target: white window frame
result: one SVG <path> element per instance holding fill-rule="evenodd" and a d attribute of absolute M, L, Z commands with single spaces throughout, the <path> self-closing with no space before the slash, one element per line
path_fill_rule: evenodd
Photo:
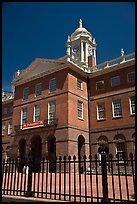
<path fill-rule="evenodd" d="M 106 118 L 105 114 L 105 103 L 103 101 L 102 103 L 98 103 L 97 106 L 97 120 L 104 120 Z M 104 109 L 103 110 L 99 110 L 99 106 L 102 106 Z M 103 112 L 104 117 L 102 117 L 104 118 L 100 117 L 100 113 L 102 113 Z"/>
<path fill-rule="evenodd" d="M 27 106 L 26 108 L 25 106 L 23 109 L 22 107 L 21 114 L 21 127 L 22 125 L 27 123 L 28 110 Z M 23 110 L 26 109 L 27 110 L 26 117 L 26 123 L 23 123 Z"/>
<path fill-rule="evenodd" d="M 40 120 L 41 110 L 40 105 L 38 104 L 34 106 L 34 113 L 33 122 L 39 121 Z M 39 115 L 36 115 L 37 112 L 36 111 L 37 106 L 39 109 Z M 40 117 L 39 118 L 37 121 L 36 117 Z"/>
<path fill-rule="evenodd" d="M 135 115 L 135 110 L 133 113 L 133 109 L 135 109 L 135 96 L 133 94 L 132 96 L 131 95 L 129 99 L 130 109 L 130 115 Z M 131 98 L 131 97 L 134 97 L 134 104 L 132 103 Z"/>
<path fill-rule="evenodd" d="M 12 132 L 12 120 L 10 120 L 8 124 L 8 134 L 9 136 Z"/>
<path fill-rule="evenodd" d="M 35 97 L 37 97 L 41 95 L 42 93 L 42 83 L 38 83 L 37 85 L 36 83 L 35 90 Z"/>
<path fill-rule="evenodd" d="M 83 106 L 84 106 L 82 101 L 78 100 L 77 105 L 77 115 L 78 119 L 84 119 L 83 116 Z M 81 105 L 81 107 L 78 106 Z M 78 113 L 81 112 L 80 114 Z"/>
<path fill-rule="evenodd" d="M 100 90 L 104 90 L 104 80 L 100 80 L 102 81 L 97 81 L 96 84 L 96 91 Z M 101 86 L 100 87 L 100 85 L 101 85 Z"/>
<path fill-rule="evenodd" d="M 23 90 L 23 100 L 28 100 L 29 94 L 29 87 L 25 87 Z"/>
<path fill-rule="evenodd" d="M 4 136 L 6 126 L 6 122 L 4 122 L 6 121 L 2 122 L 2 136 Z"/>
<path fill-rule="evenodd" d="M 79 79 L 77 79 L 77 87 L 78 89 L 83 90 L 83 82 Z"/>
<path fill-rule="evenodd" d="M 51 124 L 53 122 L 56 117 L 56 100 L 51 100 L 53 101 L 49 101 L 48 104 L 48 124 Z M 53 108 L 52 106 L 54 106 L 55 110 L 51 110 L 51 106 Z"/>
<path fill-rule="evenodd" d="M 135 72 L 130 72 L 127 74 L 127 80 L 128 80 L 128 83 L 132 83 L 132 82 L 135 82 Z M 129 75 L 132 75 L 131 80 L 130 79 Z M 132 75 L 133 74 L 133 75 Z"/>
<path fill-rule="evenodd" d="M 122 106 L 121 99 L 119 98 L 115 98 L 117 99 L 113 99 L 112 104 L 112 106 L 113 118 L 117 118 L 122 117 Z M 119 107 L 115 107 L 114 105 L 114 101 L 118 101 L 118 99 L 120 103 L 116 105 L 120 105 L 121 114 L 117 115 L 115 115 L 115 112 L 116 108 L 119 109 Z M 120 111 L 119 110 L 119 112 L 120 112 Z"/>
<path fill-rule="evenodd" d="M 50 78 L 49 85 L 49 93 L 53 93 L 56 92 L 56 78 L 52 78 L 51 80 Z M 53 90 L 52 91 L 52 89 L 53 89 Z"/>
<path fill-rule="evenodd" d="M 127 157 L 126 144 L 126 142 L 124 141 L 117 141 L 116 144 L 116 154 L 117 154 L 121 155 L 119 154 L 124 153 L 125 155 L 125 157 Z M 120 149 L 122 150 L 118 150 L 118 145 L 120 144 L 124 145 L 124 149 L 123 147 L 124 150 Z M 124 162 L 124 158 L 120 160 L 119 158 L 119 163 L 123 163 Z"/>
<path fill-rule="evenodd" d="M 111 80 L 111 87 L 115 87 L 120 85 L 120 76 L 114 76 L 116 77 L 112 77 Z"/>

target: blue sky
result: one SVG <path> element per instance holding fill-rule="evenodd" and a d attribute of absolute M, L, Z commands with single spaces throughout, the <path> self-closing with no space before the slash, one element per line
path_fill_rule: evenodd
<path fill-rule="evenodd" d="M 124 47 L 125 54 L 127 54 L 135 51 L 135 2 L 3 2 L 2 5 L 2 88 L 8 91 L 12 91 L 11 84 L 15 71 L 26 68 L 37 58 L 45 58 L 54 59 L 62 57 L 66 54 L 66 47 L 67 36 L 72 34 L 79 26 L 79 19 L 82 19 L 84 27 L 96 38 L 97 48 L 97 65 L 107 60 L 111 60 L 120 56 L 120 49 Z"/>

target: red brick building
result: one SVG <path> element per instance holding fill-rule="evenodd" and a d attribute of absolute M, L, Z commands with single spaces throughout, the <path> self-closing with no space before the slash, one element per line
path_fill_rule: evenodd
<path fill-rule="evenodd" d="M 65 57 L 53 60 L 37 58 L 30 66 L 20 72 L 16 73 L 16 76 L 12 83 L 15 89 L 14 94 L 14 110 L 12 120 L 12 141 L 10 145 L 10 157 L 15 159 L 18 155 L 22 160 L 28 157 L 28 154 L 31 149 L 33 157 L 36 162 L 40 161 L 41 157 L 48 156 L 50 161 L 54 163 L 56 156 L 90 155 L 90 150 L 92 155 L 97 154 L 99 158 L 98 147 L 103 144 L 108 147 L 108 154 L 113 154 L 114 158 L 117 153 L 122 160 L 124 156 L 128 157 L 129 153 L 134 153 L 135 149 L 135 58 L 134 53 L 124 55 L 123 49 L 119 58 L 97 65 L 96 62 L 96 44 L 95 39 L 86 29 L 82 27 L 82 22 L 80 19 L 79 26 L 72 35 L 68 38 L 67 45 L 67 54 Z"/>

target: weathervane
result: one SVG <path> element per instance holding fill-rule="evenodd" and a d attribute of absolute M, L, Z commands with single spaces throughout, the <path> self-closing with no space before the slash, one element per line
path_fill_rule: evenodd
<path fill-rule="evenodd" d="M 82 28 L 82 20 L 80 18 L 79 24 L 79 28 Z"/>

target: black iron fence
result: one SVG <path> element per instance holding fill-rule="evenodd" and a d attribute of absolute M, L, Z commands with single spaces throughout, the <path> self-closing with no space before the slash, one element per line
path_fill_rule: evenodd
<path fill-rule="evenodd" d="M 119 161 L 119 156 L 115 161 L 112 155 L 110 155 L 109 160 L 106 160 L 106 156 L 105 152 L 101 152 L 101 161 L 97 159 L 97 154 L 93 159 L 91 155 L 87 158 L 85 155 L 83 158 L 76 158 L 76 156 L 70 157 L 63 157 L 56 158 L 52 161 L 47 158 L 43 158 L 37 165 L 40 165 L 40 167 L 36 169 L 31 156 L 30 156 L 28 161 L 25 161 L 24 165 L 21 169 L 21 160 L 15 160 L 3 161 L 2 166 L 2 194 L 5 195 L 31 196 L 39 198 L 45 198 L 68 201 L 81 202 L 99 202 L 103 201 L 107 202 L 128 201 L 135 201 L 135 161 L 132 154 L 129 155 L 129 160 L 125 160 Z"/>

